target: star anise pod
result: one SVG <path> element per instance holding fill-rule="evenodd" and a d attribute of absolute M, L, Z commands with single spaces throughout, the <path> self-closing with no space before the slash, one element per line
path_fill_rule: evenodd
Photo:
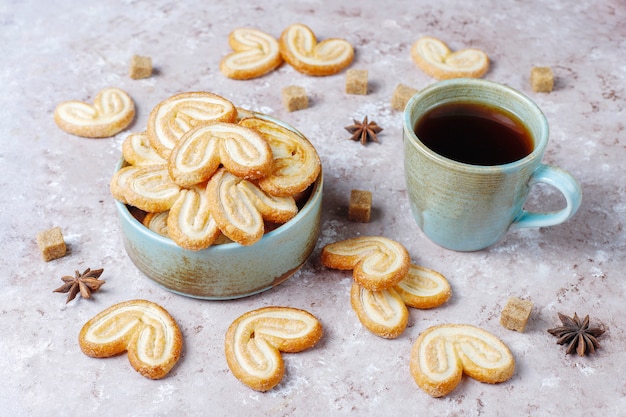
<path fill-rule="evenodd" d="M 573 318 L 563 315 L 565 314 L 557 313 L 563 325 L 552 329 L 548 329 L 548 332 L 554 336 L 558 337 L 557 343 L 561 345 L 567 344 L 566 354 L 571 354 L 575 352 L 581 357 L 588 353 L 595 353 L 595 350 L 601 346 L 596 339 L 606 331 L 596 327 L 589 327 L 589 314 L 581 321 L 575 312 Z"/>
<path fill-rule="evenodd" d="M 80 293 L 83 298 L 90 298 L 93 292 L 97 292 L 106 281 L 99 279 L 103 271 L 103 269 L 92 270 L 88 268 L 81 274 L 77 269 L 75 272 L 75 276 L 65 276 L 61 277 L 64 283 L 61 287 L 57 288 L 53 292 L 69 293 L 66 302 L 67 304 L 71 301 Z"/>
<path fill-rule="evenodd" d="M 360 141 L 363 146 L 369 141 L 379 142 L 377 136 L 383 129 L 374 122 L 368 122 L 368 118 L 366 115 L 362 122 L 359 122 L 353 119 L 354 124 L 344 128 L 352 135 L 350 139 L 356 141 Z"/>

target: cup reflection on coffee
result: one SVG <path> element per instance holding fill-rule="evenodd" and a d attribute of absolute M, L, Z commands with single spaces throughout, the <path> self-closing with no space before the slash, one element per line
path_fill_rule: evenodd
<path fill-rule="evenodd" d="M 480 79 L 454 79 L 435 83 L 419 92 L 409 100 L 404 111 L 403 136 L 405 177 L 413 216 L 426 236 L 439 245 L 452 250 L 471 251 L 483 249 L 499 241 L 509 229 L 552 226 L 564 222 L 573 216 L 580 206 L 582 193 L 577 181 L 567 172 L 541 162 L 548 140 L 548 125 L 545 117 L 535 103 L 519 92 L 503 85 Z M 566 199 L 566 206 L 555 212 L 528 212 L 522 208 L 532 186 L 537 183 L 545 183 L 558 189 Z"/>

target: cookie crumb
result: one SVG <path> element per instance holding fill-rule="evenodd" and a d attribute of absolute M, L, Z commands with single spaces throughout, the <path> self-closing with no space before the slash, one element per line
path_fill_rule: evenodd
<path fill-rule="evenodd" d="M 283 104 L 288 111 L 291 112 L 308 108 L 308 97 L 306 91 L 304 87 L 298 86 L 293 85 L 293 86 L 284 87 L 281 91 Z"/>
<path fill-rule="evenodd" d="M 152 74 L 152 59 L 149 57 L 134 55 L 131 60 L 130 72 L 129 74 L 131 79 L 138 79 L 149 78 Z"/>
<path fill-rule="evenodd" d="M 346 71 L 346 81 L 345 92 L 348 94 L 363 95 L 367 95 L 368 91 L 368 71 L 366 70 L 351 69 Z"/>
<path fill-rule="evenodd" d="M 402 84 L 398 84 L 395 89 L 392 95 L 391 102 L 391 106 L 393 110 L 399 111 L 403 111 L 407 103 L 412 96 L 418 92 L 418 90 L 406 85 Z"/>
<path fill-rule="evenodd" d="M 348 216 L 348 220 L 355 222 L 359 222 L 366 223 L 370 221 L 372 200 L 372 194 L 370 191 L 356 190 L 351 190 Z"/>
<path fill-rule="evenodd" d="M 531 70 L 530 81 L 532 90 L 535 92 L 543 92 L 547 93 L 553 91 L 554 81 L 554 75 L 552 69 L 549 67 L 533 67 Z"/>
<path fill-rule="evenodd" d="M 47 230 L 41 231 L 37 233 L 37 243 L 43 258 L 43 260 L 47 262 L 65 256 L 67 249 L 60 227 L 54 227 Z"/>
<path fill-rule="evenodd" d="M 500 322 L 501 325 L 510 330 L 514 330 L 520 332 L 524 332 L 525 327 L 530 316 L 533 305 L 531 301 L 522 299 L 515 297 L 510 297 L 501 313 Z"/>

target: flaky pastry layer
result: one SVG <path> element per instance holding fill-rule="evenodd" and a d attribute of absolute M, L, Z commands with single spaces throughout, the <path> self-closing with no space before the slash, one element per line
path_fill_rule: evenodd
<path fill-rule="evenodd" d="M 278 41 L 272 36 L 260 30 L 251 28 L 238 28 L 229 34 L 229 44 L 234 52 L 224 57 L 220 63 L 220 71 L 229 78 L 244 80 L 260 77 L 275 69 L 283 63 L 283 59 L 280 53 Z"/>
<path fill-rule="evenodd" d="M 154 213 L 147 213 L 142 222 L 143 225 L 152 231 L 160 235 L 165 237 L 169 237 L 167 226 L 167 221 L 169 214 L 169 210 L 164 212 Z"/>
<path fill-rule="evenodd" d="M 437 38 L 427 36 L 419 39 L 412 45 L 411 52 L 411 56 L 414 62 L 427 74 L 435 78 L 440 80 L 465 77 L 468 78 L 478 78 L 483 76 L 489 69 L 489 58 L 482 50 L 470 48 L 461 50 L 455 52 L 451 52 L 447 45 Z"/>
<path fill-rule="evenodd" d="M 394 288 L 409 307 L 421 309 L 427 309 L 437 307 L 448 301 L 451 295 L 451 287 L 446 278 L 438 272 L 415 264 L 411 264 L 407 274 Z"/>
<path fill-rule="evenodd" d="M 99 313 L 85 324 L 82 328 L 79 335 L 79 344 L 82 351 L 88 356 L 100 358 L 113 356 L 126 351 L 130 362 L 134 369 L 147 378 L 156 379 L 163 378 L 177 362 L 181 354 L 183 342 L 182 334 L 176 322 L 168 312 L 156 303 L 144 300 L 132 300 L 113 305 Z"/>
<path fill-rule="evenodd" d="M 400 243 L 381 236 L 365 236 L 344 240 L 326 245 L 322 250 L 321 261 L 326 267 L 343 270 L 353 270 L 353 278 L 361 286 L 372 291 L 378 291 L 391 288 L 403 279 L 407 274 L 411 261 L 408 252 Z"/>
<path fill-rule="evenodd" d="M 263 236 L 265 228 L 264 219 L 271 222 L 282 224 L 294 217 L 297 213 L 298 209 L 293 197 L 277 197 L 269 196 L 252 182 L 242 179 L 221 168 L 212 176 L 207 185 L 207 193 L 209 201 L 209 208 L 221 232 L 230 239 L 243 245 L 250 245 L 256 242 Z"/>
<path fill-rule="evenodd" d="M 237 116 L 237 110 L 231 102 L 223 97 L 209 92 L 187 92 L 174 95 L 159 103 L 150 113 L 147 128 L 147 135 L 154 150 L 162 157 L 167 159 L 175 145 L 185 133 L 196 127 L 214 122 L 233 122 Z"/>
<path fill-rule="evenodd" d="M 233 123 L 216 122 L 194 128 L 183 135 L 172 150 L 168 160 L 168 166 L 171 178 L 178 184 L 182 186 L 191 186 L 208 180 L 215 172 L 220 165 L 233 174 L 245 179 L 256 179 L 268 175 L 272 170 L 273 162 L 272 151 L 266 139 L 255 130 Z"/>
<path fill-rule="evenodd" d="M 321 338 L 323 334 L 323 327 L 316 317 L 306 311 L 289 307 L 281 307 L 271 306 L 248 312 L 237 318 L 229 327 L 225 336 L 225 354 L 228 365 L 236 378 L 251 388 L 260 391 L 266 391 L 274 387 L 282 380 L 284 373 L 284 363 L 280 352 L 296 353 L 314 346 Z"/>
<path fill-rule="evenodd" d="M 211 213 L 209 206 L 209 201 L 206 192 L 206 186 L 197 185 L 187 189 L 182 189 L 180 195 L 170 209 L 167 219 L 167 229 L 169 237 L 177 244 L 185 249 L 196 250 L 204 249 L 210 246 L 217 238 L 220 234 L 220 230 Z"/>
<path fill-rule="evenodd" d="M 463 373 L 479 381 L 489 383 L 497 383 L 506 381 L 513 375 L 515 368 L 515 361 L 508 347 L 498 338 L 485 330 L 471 325 L 459 324 L 444 324 L 431 327 L 419 335 L 412 348 L 410 360 L 410 371 L 418 386 L 433 397 L 442 397 L 451 392 L 461 380 Z"/>
<path fill-rule="evenodd" d="M 159 165 L 167 164 L 167 161 L 155 152 L 151 145 L 146 132 L 138 132 L 129 134 L 122 144 L 122 155 L 125 161 L 134 166 Z"/>
<path fill-rule="evenodd" d="M 269 144 L 273 157 L 273 164 L 271 172 L 257 181 L 258 186 L 269 194 L 275 196 L 293 196 L 306 190 L 317 178 L 321 170 L 321 163 L 316 150 L 310 142 L 303 136 L 271 121 L 253 117 L 241 120 L 239 124 L 259 132 Z"/>
<path fill-rule="evenodd" d="M 363 288 L 354 282 L 351 288 L 351 305 L 361 323 L 369 330 L 378 336 L 390 339 L 395 338 L 402 334 L 408 324 L 409 314 L 408 310 L 404 302 L 394 288 L 378 291 L 371 291 Z"/>
<path fill-rule="evenodd" d="M 331 75 L 339 72 L 343 69 L 350 65 L 354 57 L 354 49 L 350 43 L 344 39 L 336 38 L 330 38 L 318 43 L 315 35 L 309 27 L 303 24 L 292 24 L 285 29 L 282 33 L 279 40 L 279 47 L 283 59 L 298 71 L 308 75 L 319 76 Z"/>
<path fill-rule="evenodd" d="M 79 101 L 72 100 L 61 103 L 55 108 L 54 119 L 57 125 L 66 132 L 79 136 L 93 138 L 111 137 L 123 130 L 131 123 L 135 115 L 135 104 L 131 97 L 121 89 L 108 87 L 103 89 L 96 95 L 93 105 Z"/>
<path fill-rule="evenodd" d="M 139 167 L 133 170 L 127 175 L 124 168 L 116 173 L 113 178 L 111 183 L 114 184 L 122 185 L 124 201 L 131 205 L 147 212 L 162 212 L 170 209 L 179 196 L 181 187 L 170 179 L 167 165 L 147 165 L 149 166 Z M 126 177 L 121 181 L 118 176 Z"/>

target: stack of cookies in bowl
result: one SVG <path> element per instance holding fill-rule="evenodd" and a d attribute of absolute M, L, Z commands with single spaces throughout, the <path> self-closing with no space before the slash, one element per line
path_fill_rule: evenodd
<path fill-rule="evenodd" d="M 180 93 L 159 103 L 151 112 L 146 131 L 129 135 L 123 145 L 123 157 L 110 183 L 110 189 L 116 200 L 126 249 L 133 262 L 148 276 L 171 291 L 198 298 L 223 299 L 242 297 L 271 288 L 291 276 L 304 262 L 315 246 L 319 232 L 322 180 L 320 159 L 313 145 L 297 130 L 274 118 L 238 108 L 224 97 L 208 92 Z"/>

